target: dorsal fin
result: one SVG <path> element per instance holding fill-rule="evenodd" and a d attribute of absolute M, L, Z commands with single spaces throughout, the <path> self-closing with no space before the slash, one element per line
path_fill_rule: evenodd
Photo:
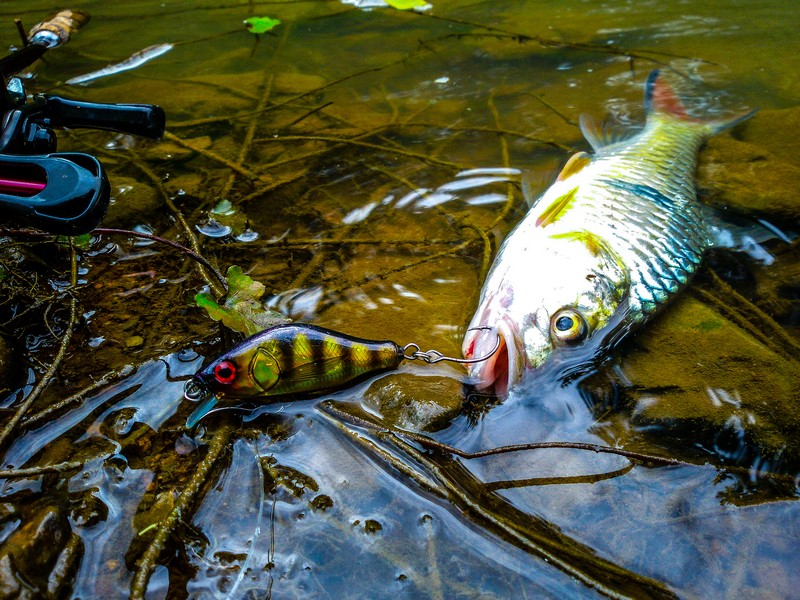
<path fill-rule="evenodd" d="M 645 108 L 648 115 L 652 112 L 658 113 L 667 114 L 682 120 L 689 120 L 690 118 L 683 103 L 675 91 L 662 75 L 659 69 L 655 69 L 649 74 L 645 88 Z"/>
<path fill-rule="evenodd" d="M 603 148 L 623 141 L 632 136 L 630 132 L 619 129 L 615 129 L 599 121 L 590 115 L 584 113 L 579 116 L 580 129 L 594 151 L 597 152 Z"/>
<path fill-rule="evenodd" d="M 557 181 L 562 181 L 580 171 L 592 161 L 590 155 L 585 152 L 578 152 L 569 158 L 569 159 L 557 177 Z"/>

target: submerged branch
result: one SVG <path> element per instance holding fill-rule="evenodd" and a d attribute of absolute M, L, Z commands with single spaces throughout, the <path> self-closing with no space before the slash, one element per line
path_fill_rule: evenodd
<path fill-rule="evenodd" d="M 127 365 L 117 372 L 113 372 L 103 377 L 75 394 L 55 403 L 23 420 L 23 425 L 30 426 L 46 419 L 59 412 L 63 409 L 79 402 L 89 394 L 113 382 L 113 381 L 127 377 L 135 371 L 134 367 Z"/>
<path fill-rule="evenodd" d="M 194 233 L 181 212 L 174 203 L 164 186 L 161 180 L 149 167 L 136 157 L 133 152 L 129 152 L 129 158 L 132 164 L 138 168 L 151 182 L 157 188 L 165 203 L 172 213 L 186 236 L 188 240 L 192 250 L 196 255 L 200 256 L 200 251 L 198 242 Z M 225 288 L 217 285 L 209 276 L 201 265 L 196 265 L 199 274 L 209 286 L 216 296 L 221 296 L 224 292 Z"/>
<path fill-rule="evenodd" d="M 437 159 L 429 155 L 415 152 L 398 147 L 389 147 L 371 143 L 359 141 L 355 139 L 332 136 L 310 135 L 284 135 L 286 136 L 268 137 L 255 140 L 260 143 L 295 141 L 316 141 L 341 145 L 352 145 L 388 153 L 403 155 L 424 162 L 458 171 L 463 170 L 465 166 L 448 161 Z M 360 135 L 357 137 L 365 137 L 365 135 Z"/>
<path fill-rule="evenodd" d="M 97 228 L 90 233 L 100 235 L 122 235 L 146 239 L 170 246 L 180 251 L 188 256 L 210 271 L 223 287 L 227 287 L 227 282 L 221 272 L 217 269 L 204 257 L 193 250 L 183 245 L 163 237 L 131 230 L 112 228 Z M 25 229 L 4 229 L 0 228 L 0 235 L 11 237 L 47 238 L 54 239 L 54 235 L 44 231 Z"/>
<path fill-rule="evenodd" d="M 164 139 L 171 141 L 181 146 L 199 154 L 212 161 L 217 162 L 230 169 L 251 180 L 259 180 L 260 176 L 238 163 L 230 160 L 218 154 L 195 145 L 168 131 L 164 131 Z"/>
<path fill-rule="evenodd" d="M 225 289 L 227 286 L 227 281 L 220 271 L 213 266 L 210 262 L 201 255 L 194 251 L 172 240 L 151 234 L 122 229 L 108 228 L 97 228 L 91 233 L 102 234 L 116 234 L 147 239 L 170 246 L 177 249 L 199 263 L 211 272 Z"/>
<path fill-rule="evenodd" d="M 533 478 L 518 480 L 509 480 L 490 482 L 485 484 L 485 490 L 488 492 L 493 492 L 498 490 L 547 485 L 580 484 L 592 484 L 622 476 L 628 473 L 636 466 L 636 462 L 631 462 L 619 469 L 613 471 L 595 474 L 580 475 L 572 476 L 557 476 Z"/>
<path fill-rule="evenodd" d="M 196 467 L 191 478 L 185 486 L 172 511 L 157 526 L 157 532 L 137 563 L 137 568 L 131 581 L 130 598 L 134 600 L 143 600 L 146 595 L 148 583 L 157 561 L 164 550 L 168 539 L 184 516 L 188 516 L 203 486 L 207 483 L 212 471 L 228 445 L 233 433 L 233 426 L 229 424 L 224 424 L 215 431 L 206 455 Z"/>
<path fill-rule="evenodd" d="M 83 462 L 63 462 L 61 463 L 28 468 L 12 469 L 0 470 L 0 479 L 28 478 L 48 473 L 63 473 L 79 469 L 83 467 Z"/>
<path fill-rule="evenodd" d="M 367 417 L 358 416 L 340 409 L 329 402 L 324 402 L 319 405 L 321 410 L 358 426 L 381 431 L 386 435 L 411 440 L 427 448 L 469 460 L 521 451 L 549 449 L 569 449 L 616 455 L 646 466 L 678 466 L 698 468 L 711 467 L 721 471 L 748 476 L 753 475 L 750 469 L 733 465 L 716 465 L 712 463 L 701 464 L 683 460 L 638 452 L 591 443 L 558 441 L 540 442 L 501 446 L 474 452 L 467 452 L 455 447 L 432 439 L 422 434 L 388 427 Z M 759 476 L 768 479 L 791 482 L 795 479 L 790 475 L 768 472 L 760 472 Z"/>

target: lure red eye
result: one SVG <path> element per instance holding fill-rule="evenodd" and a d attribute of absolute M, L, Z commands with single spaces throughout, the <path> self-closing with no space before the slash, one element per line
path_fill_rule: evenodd
<path fill-rule="evenodd" d="M 214 367 L 214 375 L 217 381 L 221 384 L 229 384 L 233 382 L 236 376 L 236 367 L 232 362 L 226 361 L 222 361 Z"/>

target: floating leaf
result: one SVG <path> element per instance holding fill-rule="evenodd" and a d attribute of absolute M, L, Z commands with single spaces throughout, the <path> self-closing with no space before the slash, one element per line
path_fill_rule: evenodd
<path fill-rule="evenodd" d="M 260 34 L 268 32 L 281 23 L 280 20 L 269 17 L 251 17 L 243 21 L 250 32 L 254 34 Z"/>
<path fill-rule="evenodd" d="M 392 7 L 399 10 L 408 10 L 418 8 L 431 7 L 425 0 L 386 0 L 387 4 Z"/>
<path fill-rule="evenodd" d="M 224 215 L 226 216 L 234 214 L 236 210 L 232 203 L 228 199 L 223 199 L 210 211 L 212 214 L 219 215 Z"/>
<path fill-rule="evenodd" d="M 269 327 L 291 321 L 287 317 L 275 311 L 264 307 L 260 300 L 265 290 L 264 285 L 247 276 L 238 266 L 231 266 L 226 275 L 226 279 L 228 286 L 228 292 L 224 305 L 219 305 L 210 294 L 203 292 L 196 294 L 195 299 L 197 306 L 204 308 L 213 320 L 220 321 L 231 329 L 249 336 L 257 333 Z"/>

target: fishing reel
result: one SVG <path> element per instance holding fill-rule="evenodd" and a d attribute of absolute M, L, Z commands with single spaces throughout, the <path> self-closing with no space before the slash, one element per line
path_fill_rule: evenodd
<path fill-rule="evenodd" d="M 0 223 L 24 224 L 56 234 L 73 235 L 87 233 L 97 227 L 106 213 L 110 197 L 110 187 L 104 168 L 98 159 L 86 153 L 57 153 L 56 129 L 84 128 L 99 129 L 157 139 L 164 135 L 165 113 L 161 107 L 148 104 L 106 104 L 76 101 L 53 95 L 40 94 L 28 97 L 21 78 L 14 76 L 40 58 L 53 41 L 40 33 L 25 40 L 25 46 L 20 50 L 0 59 L 0 73 L 3 77 L 3 88 L 0 102 Z"/>

